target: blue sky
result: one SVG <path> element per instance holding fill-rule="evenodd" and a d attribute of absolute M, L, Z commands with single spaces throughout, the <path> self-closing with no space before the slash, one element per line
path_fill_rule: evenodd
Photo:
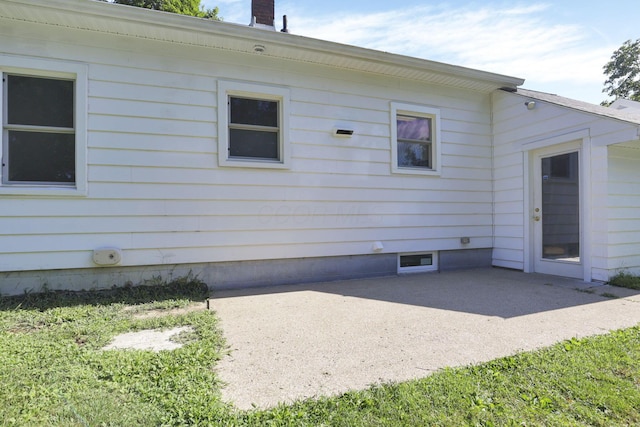
<path fill-rule="evenodd" d="M 373 0 L 314 0 L 276 0 L 276 26 L 281 28 L 281 16 L 287 14 L 291 33 L 474 68 L 524 78 L 526 88 L 552 93 L 598 104 L 607 97 L 602 92 L 604 77 L 602 68 L 614 51 L 626 40 L 640 38 L 640 0 L 576 0 L 519 2 L 515 1 L 472 1 L 404 0 L 400 2 Z M 251 0 L 202 0 L 202 4 L 208 7 L 218 6 L 225 21 L 242 24 L 249 24 Z"/>

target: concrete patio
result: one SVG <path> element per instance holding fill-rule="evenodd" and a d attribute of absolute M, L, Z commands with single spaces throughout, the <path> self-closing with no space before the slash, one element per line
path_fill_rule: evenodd
<path fill-rule="evenodd" d="M 400 381 L 423 377 L 444 367 L 467 365 L 549 345 L 565 339 L 594 335 L 640 323 L 640 292 L 568 279 L 501 269 L 469 270 L 288 286 L 222 291 L 214 292 L 210 305 L 219 315 L 230 352 L 217 366 L 220 377 L 227 384 L 223 391 L 223 398 L 240 408 L 265 407 L 302 398 L 335 394 L 381 382 Z"/>

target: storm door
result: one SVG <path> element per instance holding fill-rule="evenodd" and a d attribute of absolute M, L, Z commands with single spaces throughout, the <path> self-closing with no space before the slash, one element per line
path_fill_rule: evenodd
<path fill-rule="evenodd" d="M 534 159 L 534 199 L 532 217 L 534 233 L 534 264 L 536 272 L 583 279 L 582 251 L 580 156 L 580 152 L 576 151 L 553 153 L 546 152 L 537 154 Z"/>

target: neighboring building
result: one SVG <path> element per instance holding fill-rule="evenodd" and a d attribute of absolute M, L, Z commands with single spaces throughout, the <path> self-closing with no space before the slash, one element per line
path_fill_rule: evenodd
<path fill-rule="evenodd" d="M 0 0 L 0 70 L 2 74 L 2 181 L 0 185 L 0 293 L 17 293 L 47 285 L 50 289 L 103 287 L 193 272 L 214 288 L 288 283 L 492 265 L 604 281 L 621 268 L 640 273 L 640 116 L 518 88 L 523 79 L 297 36 L 274 30 L 272 2 L 256 2 L 251 27 L 85 0 Z"/>

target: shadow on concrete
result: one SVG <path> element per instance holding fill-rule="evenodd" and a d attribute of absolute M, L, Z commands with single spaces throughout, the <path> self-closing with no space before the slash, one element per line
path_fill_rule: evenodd
<path fill-rule="evenodd" d="M 224 290 L 214 291 L 212 298 L 217 299 L 307 291 L 329 293 L 348 297 L 369 299 L 402 304 L 506 318 L 510 318 L 571 307 L 602 302 L 611 298 L 638 295 L 640 291 L 636 291 L 552 276 L 495 268 L 477 269 L 383 277 L 308 284 Z"/>

